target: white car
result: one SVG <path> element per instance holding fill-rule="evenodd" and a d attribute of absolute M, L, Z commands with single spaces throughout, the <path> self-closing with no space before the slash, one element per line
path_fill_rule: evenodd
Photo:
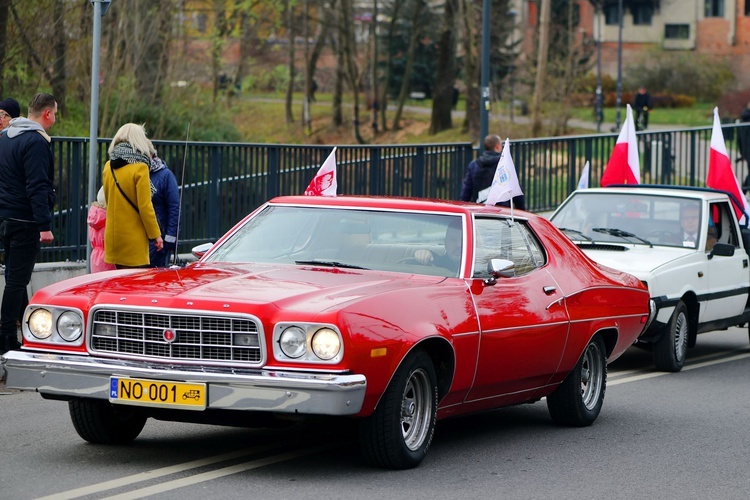
<path fill-rule="evenodd" d="M 726 192 L 702 188 L 634 185 L 576 190 L 551 216 L 551 221 L 562 230 L 594 261 L 634 275 L 646 284 L 657 308 L 655 319 L 635 344 L 652 350 L 654 363 L 658 370 L 677 372 L 682 369 L 688 347 L 694 346 L 697 334 L 746 324 L 750 318 L 747 295 L 750 288 L 750 269 L 747 249 L 750 242 L 750 230 L 739 224 L 735 209 L 739 202 Z M 697 242 L 692 242 L 685 226 L 697 230 Z"/>

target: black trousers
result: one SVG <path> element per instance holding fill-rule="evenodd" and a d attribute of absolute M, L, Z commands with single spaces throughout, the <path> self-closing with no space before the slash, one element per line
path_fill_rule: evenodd
<path fill-rule="evenodd" d="M 41 246 L 39 227 L 34 223 L 0 218 L 0 237 L 4 250 L 5 278 L 5 285 L 0 308 L 0 340 L 7 342 L 16 340 L 17 330 L 17 321 L 21 316 L 27 297 L 26 290 L 31 278 L 35 262 Z"/>

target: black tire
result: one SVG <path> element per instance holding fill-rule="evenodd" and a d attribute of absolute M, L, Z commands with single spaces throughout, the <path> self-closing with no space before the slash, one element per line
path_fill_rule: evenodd
<path fill-rule="evenodd" d="M 365 461 L 374 466 L 392 469 L 408 469 L 418 466 L 424 458 L 433 438 L 436 419 L 438 398 L 435 368 L 431 359 L 425 352 L 420 350 L 409 355 L 398 369 L 382 397 L 374 413 L 360 423 L 359 432 L 360 445 Z"/>
<path fill-rule="evenodd" d="M 69 410 L 72 422 L 79 436 L 90 443 L 99 444 L 124 444 L 132 442 L 141 432 L 148 417 L 138 414 L 135 409 L 124 406 L 113 405 L 107 401 L 87 399 L 69 401 Z"/>
<path fill-rule="evenodd" d="M 667 329 L 658 341 L 654 343 L 652 354 L 655 367 L 658 370 L 668 372 L 678 372 L 683 368 L 687 352 L 689 337 L 689 320 L 688 309 L 684 302 L 680 301 L 676 306 L 668 325 Z"/>
<path fill-rule="evenodd" d="M 597 418 L 601 410 L 606 390 L 607 368 L 604 342 L 598 334 L 589 341 L 581 357 L 572 371 L 552 395 L 547 396 L 547 404 L 549 412 L 554 422 L 560 425 L 579 427 L 591 425 Z"/>

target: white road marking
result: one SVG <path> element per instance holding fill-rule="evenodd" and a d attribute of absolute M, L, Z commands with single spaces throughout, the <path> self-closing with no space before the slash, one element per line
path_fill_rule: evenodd
<path fill-rule="evenodd" d="M 275 443 L 270 445 L 256 447 L 240 451 L 228 453 L 153 470 L 129 476 L 42 497 L 37 500 L 61 500 L 78 498 L 174 474 L 271 450 L 289 443 Z M 334 448 L 335 444 L 295 450 L 194 475 L 123 493 L 106 498 L 113 500 L 120 500 L 142 498 L 187 486 L 293 459 Z M 693 358 L 683 367 L 682 371 L 688 371 L 714 365 L 750 358 L 750 352 L 745 348 L 726 352 L 726 354 L 739 353 L 725 357 L 716 357 L 722 355 L 714 354 Z M 673 374 L 669 372 L 659 372 L 634 369 L 617 372 L 608 378 L 607 386 L 618 385 Z"/>

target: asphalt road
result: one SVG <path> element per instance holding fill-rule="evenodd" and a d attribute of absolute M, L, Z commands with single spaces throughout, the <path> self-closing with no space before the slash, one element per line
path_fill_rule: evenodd
<path fill-rule="evenodd" d="M 544 401 L 440 422 L 433 444 L 423 464 L 414 470 L 393 472 L 369 468 L 360 462 L 351 427 L 339 421 L 323 425 L 300 425 L 285 429 L 253 430 L 149 421 L 140 437 L 131 445 L 119 447 L 94 446 L 81 441 L 71 426 L 65 403 L 43 400 L 36 394 L 10 391 L 0 384 L 0 416 L 3 432 L 0 442 L 0 498 L 140 498 L 150 496 L 161 499 L 261 498 L 265 500 L 297 498 L 356 499 L 390 498 L 435 499 L 473 498 L 534 499 L 606 498 L 611 499 L 746 499 L 750 490 L 750 478 L 747 472 L 750 446 L 747 429 L 750 422 L 750 346 L 747 328 L 702 334 L 683 371 L 674 375 L 653 371 L 649 354 L 633 348 L 609 366 L 609 380 L 603 411 L 593 426 L 579 429 L 559 428 L 550 421 Z"/>

